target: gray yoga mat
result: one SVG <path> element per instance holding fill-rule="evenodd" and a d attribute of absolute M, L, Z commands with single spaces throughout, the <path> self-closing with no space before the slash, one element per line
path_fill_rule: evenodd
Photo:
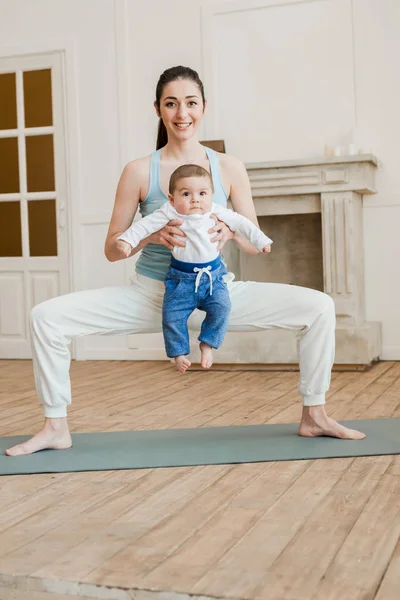
<path fill-rule="evenodd" d="M 0 437 L 0 475 L 103 470 L 109 470 L 242 463 L 344 457 L 400 454 L 400 418 L 342 421 L 349 427 L 359 429 L 368 435 L 362 441 L 348 441 L 325 437 L 305 438 L 297 435 L 298 424 L 275 424 L 147 431 L 135 431 L 73 434 L 73 447 L 67 450 L 45 450 L 28 456 L 10 457 L 4 455 L 5 448 L 26 440 L 29 436 Z"/>

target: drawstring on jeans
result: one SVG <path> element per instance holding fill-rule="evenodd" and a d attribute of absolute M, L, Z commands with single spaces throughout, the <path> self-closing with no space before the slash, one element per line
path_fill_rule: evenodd
<path fill-rule="evenodd" d="M 198 274 L 197 275 L 195 282 L 195 293 L 197 293 L 198 288 L 201 278 L 203 274 L 204 273 L 208 275 L 210 282 L 210 297 L 212 294 L 212 277 L 210 272 L 212 267 L 211 268 L 211 264 L 206 267 L 202 268 L 194 267 L 194 272 Z"/>

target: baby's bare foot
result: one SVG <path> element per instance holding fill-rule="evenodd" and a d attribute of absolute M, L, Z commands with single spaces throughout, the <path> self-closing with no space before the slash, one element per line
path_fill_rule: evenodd
<path fill-rule="evenodd" d="M 174 358 L 174 361 L 178 371 L 182 373 L 186 373 L 184 372 L 191 366 L 191 362 L 189 360 L 186 356 L 178 356 Z"/>
<path fill-rule="evenodd" d="M 9 456 L 17 456 L 31 454 L 44 449 L 66 449 L 72 447 L 72 442 L 66 418 L 57 418 L 53 419 L 46 419 L 45 424 L 42 431 L 25 442 L 12 447 L 6 450 L 5 453 Z"/>
<path fill-rule="evenodd" d="M 202 342 L 200 343 L 201 359 L 201 366 L 206 369 L 211 367 L 213 363 L 213 351 L 212 347 Z"/>

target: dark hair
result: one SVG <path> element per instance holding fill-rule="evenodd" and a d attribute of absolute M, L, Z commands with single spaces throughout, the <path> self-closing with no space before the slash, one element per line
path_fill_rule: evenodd
<path fill-rule="evenodd" d="M 212 178 L 209 172 L 201 166 L 193 164 L 184 164 L 177 168 L 172 174 L 170 178 L 169 187 L 169 193 L 172 195 L 176 187 L 178 180 L 189 177 L 204 177 L 208 179 L 211 186 L 212 191 L 214 192 L 214 188 Z"/>
<path fill-rule="evenodd" d="M 201 93 L 204 106 L 205 102 L 204 89 L 203 84 L 197 72 L 188 67 L 180 66 L 175 66 L 164 71 L 159 78 L 156 88 L 156 104 L 159 111 L 160 109 L 160 102 L 164 87 L 173 81 L 180 80 L 190 80 L 197 85 Z M 168 140 L 166 128 L 161 118 L 160 117 L 159 121 L 156 147 L 156 151 L 166 145 Z"/>

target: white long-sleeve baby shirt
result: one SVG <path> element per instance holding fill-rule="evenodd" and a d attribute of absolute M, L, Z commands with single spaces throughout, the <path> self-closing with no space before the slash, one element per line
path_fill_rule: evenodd
<path fill-rule="evenodd" d="M 207 232 L 215 225 L 215 220 L 210 216 L 213 212 L 221 221 L 225 222 L 232 231 L 237 231 L 245 237 L 260 251 L 265 247 L 272 243 L 272 240 L 247 218 L 229 209 L 213 203 L 209 212 L 202 214 L 180 215 L 170 203 L 166 202 L 160 209 L 134 223 L 118 238 L 129 243 L 134 248 L 145 238 L 164 227 L 170 220 L 178 219 L 184 222 L 179 226 L 186 235 L 184 239 L 186 247 L 174 246 L 172 253 L 175 259 L 185 262 L 194 263 L 205 263 L 213 260 L 219 255 L 218 242 L 212 242 L 210 238 L 215 236 Z"/>

